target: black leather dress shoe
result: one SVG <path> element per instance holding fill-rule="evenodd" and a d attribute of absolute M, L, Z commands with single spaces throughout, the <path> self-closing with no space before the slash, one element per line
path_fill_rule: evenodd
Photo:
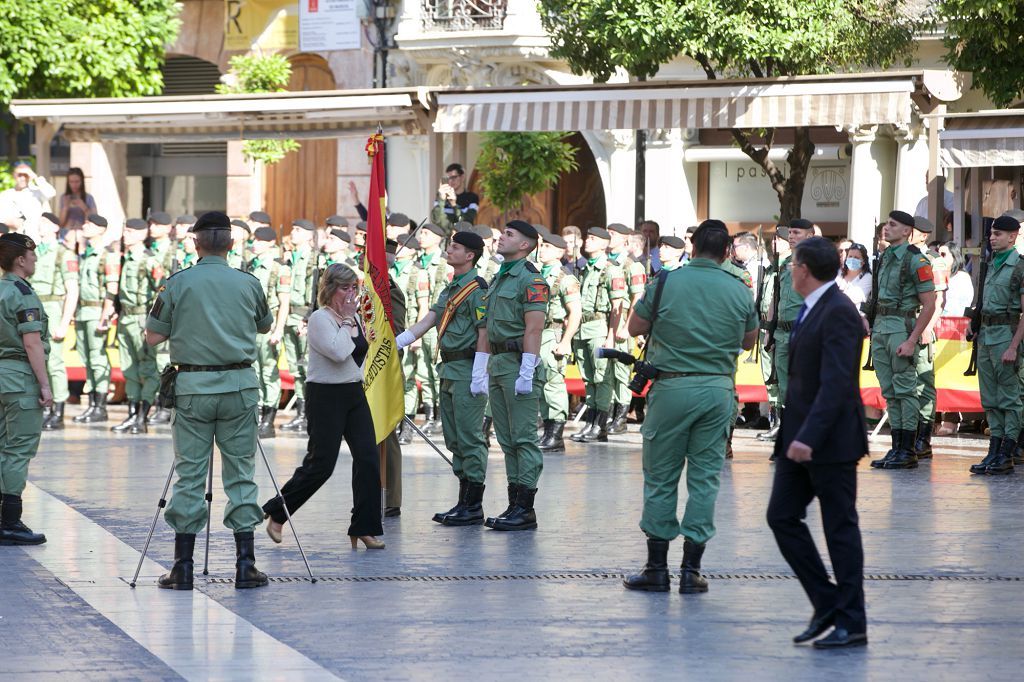
<path fill-rule="evenodd" d="M 812 643 L 815 649 L 830 649 L 847 648 L 865 646 L 869 643 L 866 632 L 858 633 L 850 633 L 844 628 L 837 627 L 827 636 Z"/>
<path fill-rule="evenodd" d="M 390 518 L 397 517 L 401 516 L 401 511 L 400 507 L 386 507 L 384 511 L 384 517 Z"/>
<path fill-rule="evenodd" d="M 818 637 L 830 627 L 834 625 L 835 617 L 835 611 L 831 609 L 821 614 L 815 613 L 810 621 L 806 630 L 793 638 L 793 643 L 798 644 L 803 643 Z"/>

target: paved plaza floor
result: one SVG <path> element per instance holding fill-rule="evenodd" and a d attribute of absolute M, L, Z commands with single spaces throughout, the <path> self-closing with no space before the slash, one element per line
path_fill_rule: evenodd
<path fill-rule="evenodd" d="M 859 471 L 861 524 L 864 535 L 870 646 L 864 649 L 830 653 L 791 645 L 790 638 L 805 627 L 811 608 L 778 551 L 763 519 L 773 475 L 766 446 L 753 439 L 753 431 L 736 431 L 736 458 L 724 468 L 717 512 L 718 534 L 703 557 L 711 588 L 705 595 L 631 593 L 621 587 L 621 577 L 644 563 L 644 538 L 638 527 L 643 482 L 637 429 L 609 444 L 571 445 L 565 454 L 547 456 L 537 498 L 538 531 L 505 534 L 480 527 L 447 528 L 431 522 L 431 514 L 451 506 L 457 485 L 444 462 L 420 442 L 405 449 L 402 516 L 385 520 L 385 551 L 351 551 L 345 533 L 351 501 L 349 461 L 344 451 L 334 477 L 296 517 L 297 531 L 318 582 L 311 585 L 291 535 L 277 547 L 257 528 L 257 564 L 273 578 L 267 589 L 233 590 L 234 540 L 222 523 L 224 495 L 216 485 L 208 578 L 201 575 L 203 540 L 196 542 L 197 589 L 191 593 L 158 590 L 154 579 L 172 563 L 173 533 L 161 518 L 136 590 L 129 588 L 172 457 L 169 429 L 156 427 L 147 437 L 117 437 L 102 426 L 70 426 L 65 432 L 46 433 L 25 494 L 25 521 L 50 539 L 42 547 L 0 547 L 0 677 L 7 679 L 122 679 L 577 680 L 699 679 L 704 680 L 928 680 L 1019 679 L 1024 653 L 1019 644 L 1024 627 L 1024 472 L 1001 478 L 971 477 L 967 471 L 984 444 L 979 439 L 936 439 L 936 458 L 915 471 L 873 471 L 863 462 Z M 305 438 L 281 435 L 265 445 L 278 482 L 286 479 L 304 454 Z M 484 511 L 494 515 L 505 507 L 504 463 L 496 446 L 491 451 Z M 263 462 L 257 468 L 262 501 L 273 493 Z M 807 516 L 821 548 L 820 515 L 813 507 Z M 669 556 L 677 574 L 683 543 L 675 542 Z"/>

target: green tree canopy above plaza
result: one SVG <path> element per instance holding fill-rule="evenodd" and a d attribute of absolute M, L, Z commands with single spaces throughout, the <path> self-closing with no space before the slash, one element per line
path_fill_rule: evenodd
<path fill-rule="evenodd" d="M 947 61 L 954 69 L 972 72 L 974 82 L 996 106 L 1005 107 L 1017 102 L 1024 89 L 1024 52 L 1021 48 L 1021 41 L 1024 36 L 1024 4 L 1019 0 L 1007 1 L 985 0 L 943 0 L 939 9 L 940 18 L 945 24 L 945 44 L 948 50 Z"/>
<path fill-rule="evenodd" d="M 565 60 L 576 74 L 591 74 L 597 81 L 606 81 L 620 68 L 641 81 L 657 74 L 660 66 L 682 55 L 697 62 L 710 80 L 725 77 L 775 77 L 832 73 L 855 67 L 887 67 L 909 54 L 915 32 L 922 24 L 920 4 L 898 0 L 539 0 L 544 25 L 552 39 L 552 55 Z M 768 157 L 776 132 L 772 129 L 757 131 L 734 129 L 730 132 L 741 149 L 764 169 L 780 200 L 780 221 L 799 217 L 805 182 L 814 147 L 808 128 L 796 128 L 794 145 L 788 155 L 789 175 Z"/>
<path fill-rule="evenodd" d="M 180 5 L 173 0 L 0 0 L 0 113 L 5 117 L 10 100 L 18 98 L 102 97 L 123 97 L 160 94 L 163 86 L 161 71 L 167 46 L 175 41 L 180 24 L 178 17 Z M 16 131 L 15 122 L 8 126 L 12 136 Z"/>

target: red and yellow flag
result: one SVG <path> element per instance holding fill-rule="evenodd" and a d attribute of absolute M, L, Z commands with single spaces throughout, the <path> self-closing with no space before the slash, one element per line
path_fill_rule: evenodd
<path fill-rule="evenodd" d="M 388 265 L 385 250 L 385 215 L 386 197 L 383 135 L 379 132 L 369 138 L 366 149 L 372 163 L 371 182 L 367 204 L 368 210 L 361 312 L 369 345 L 364 375 L 364 390 L 371 410 L 377 442 L 382 442 L 393 430 L 404 416 L 402 371 L 393 329 Z"/>

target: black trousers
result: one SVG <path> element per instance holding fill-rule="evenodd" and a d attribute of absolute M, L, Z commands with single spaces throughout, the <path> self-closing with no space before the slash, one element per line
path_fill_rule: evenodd
<path fill-rule="evenodd" d="M 292 515 L 330 478 L 336 465 L 342 439 L 346 442 L 352 455 L 352 475 L 353 509 L 348 534 L 352 536 L 382 535 L 380 469 L 379 452 L 375 437 L 371 413 L 361 383 L 329 384 L 306 382 L 306 405 L 309 437 L 306 456 L 289 481 L 282 486 L 281 491 Z M 276 497 L 263 505 L 263 510 L 279 523 L 285 523 L 286 519 L 280 497 Z"/>
<path fill-rule="evenodd" d="M 767 521 L 774 534 L 781 553 L 795 573 L 817 613 L 836 608 L 836 625 L 854 633 L 867 632 L 863 583 L 863 552 L 856 508 L 856 462 L 799 464 L 783 456 L 777 460 L 773 488 L 767 511 Z M 807 507 L 816 496 L 819 501 L 826 542 L 837 583 L 831 582 L 805 521 Z"/>

